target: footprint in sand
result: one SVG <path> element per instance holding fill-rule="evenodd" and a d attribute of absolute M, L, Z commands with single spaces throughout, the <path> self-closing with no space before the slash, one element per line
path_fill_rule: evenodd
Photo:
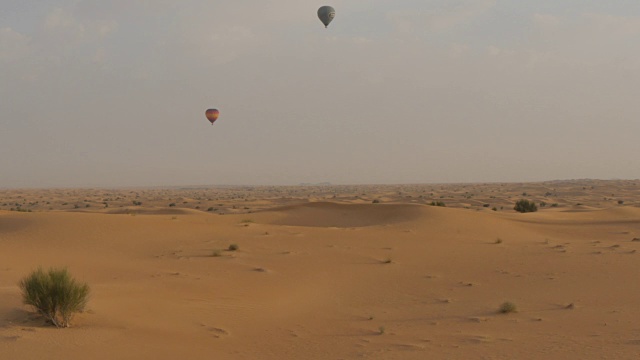
<path fill-rule="evenodd" d="M 216 327 L 208 326 L 205 324 L 201 324 L 202 327 L 206 327 L 204 328 L 213 335 L 213 337 L 217 338 L 221 338 L 222 336 L 226 336 L 230 334 L 225 330 L 221 328 Z"/>
<path fill-rule="evenodd" d="M 489 336 L 479 335 L 468 335 L 466 336 L 462 336 L 461 339 L 462 342 L 475 343 L 488 343 L 493 341 L 494 339 L 490 338 Z"/>
<path fill-rule="evenodd" d="M 18 335 L 14 335 L 12 336 L 4 336 L 0 337 L 0 340 L 3 341 L 15 341 L 19 340 L 22 336 Z"/>
<path fill-rule="evenodd" d="M 398 343 L 400 344 L 395 344 L 391 345 L 391 347 L 397 350 L 404 351 L 420 351 L 425 350 L 425 346 L 417 344 L 404 343 L 406 344 Z"/>
<path fill-rule="evenodd" d="M 490 319 L 483 317 L 471 317 L 470 316 L 469 321 L 476 323 L 486 322 Z"/>

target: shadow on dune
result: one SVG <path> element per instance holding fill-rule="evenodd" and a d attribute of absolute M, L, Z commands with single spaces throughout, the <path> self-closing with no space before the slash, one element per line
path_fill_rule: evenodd
<path fill-rule="evenodd" d="M 418 219 L 424 212 L 424 207 L 420 205 L 408 204 L 347 204 L 322 202 L 293 205 L 271 209 L 264 212 L 278 215 L 268 222 L 272 224 L 281 225 L 316 227 L 335 227 L 344 228 L 383 225 L 412 221 Z"/>
<path fill-rule="evenodd" d="M 187 215 L 196 213 L 200 214 L 201 212 L 196 210 L 186 209 L 176 208 L 178 209 L 170 208 L 121 208 L 107 211 L 106 214 L 127 214 L 150 215 Z"/>
<path fill-rule="evenodd" d="M 46 322 L 43 317 L 32 311 L 28 311 L 24 309 L 20 308 L 13 308 L 3 313 L 4 319 L 0 323 L 0 327 L 7 327 L 16 325 L 20 326 L 39 327 L 46 327 L 48 326 Z"/>
<path fill-rule="evenodd" d="M 18 231 L 27 227 L 31 222 L 31 221 L 25 218 L 21 218 L 17 216 L 5 215 L 7 216 L 0 216 L 0 234 Z"/>

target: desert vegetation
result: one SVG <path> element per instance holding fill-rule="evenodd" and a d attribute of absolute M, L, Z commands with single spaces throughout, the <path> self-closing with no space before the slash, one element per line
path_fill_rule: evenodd
<path fill-rule="evenodd" d="M 31 306 L 50 323 L 58 327 L 69 327 L 73 314 L 83 311 L 87 303 L 90 290 L 89 286 L 85 283 L 79 282 L 72 278 L 66 268 L 57 269 L 53 268 L 46 271 L 41 268 L 38 268 L 19 282 L 19 286 L 22 292 L 23 303 Z"/>
<path fill-rule="evenodd" d="M 503 314 L 513 313 L 517 311 L 517 308 L 515 304 L 507 301 L 507 302 L 502 303 L 500 307 L 499 308 L 499 312 Z"/>
<path fill-rule="evenodd" d="M 517 201 L 513 209 L 521 213 L 535 212 L 539 209 L 535 203 L 535 202 L 524 199 L 520 199 L 522 200 Z"/>

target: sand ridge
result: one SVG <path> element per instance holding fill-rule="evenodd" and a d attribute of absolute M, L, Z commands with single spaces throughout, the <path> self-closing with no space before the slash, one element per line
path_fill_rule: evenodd
<path fill-rule="evenodd" d="M 379 226 L 415 220 L 422 216 L 427 209 L 423 206 L 411 204 L 352 204 L 325 202 L 311 202 L 297 205 L 291 205 L 270 209 L 268 213 L 279 213 L 283 218 L 270 222 L 274 224 L 297 226 L 328 227 L 348 227 Z"/>

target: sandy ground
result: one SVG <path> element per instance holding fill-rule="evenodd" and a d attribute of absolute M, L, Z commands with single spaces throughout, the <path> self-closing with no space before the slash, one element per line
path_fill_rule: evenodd
<path fill-rule="evenodd" d="M 638 359 L 640 349 L 640 181 L 572 181 L 513 184 L 490 184 L 184 188 L 158 189 L 46 189 L 0 190 L 0 358 L 5 359 L 572 359 Z M 93 290 L 87 310 L 74 318 L 71 329 L 57 329 L 46 325 L 29 307 L 22 305 L 17 282 L 36 267 L 66 266 L 77 279 L 88 282 Z M 522 197 L 547 204 L 535 213 L 520 214 L 512 210 L 514 202 Z M 516 305 L 516 313 L 502 314 L 497 310 L 507 300 Z M 428 206 L 433 201 L 443 201 L 447 207 Z M 227 250 L 232 243 L 240 246 L 238 251 Z"/>

